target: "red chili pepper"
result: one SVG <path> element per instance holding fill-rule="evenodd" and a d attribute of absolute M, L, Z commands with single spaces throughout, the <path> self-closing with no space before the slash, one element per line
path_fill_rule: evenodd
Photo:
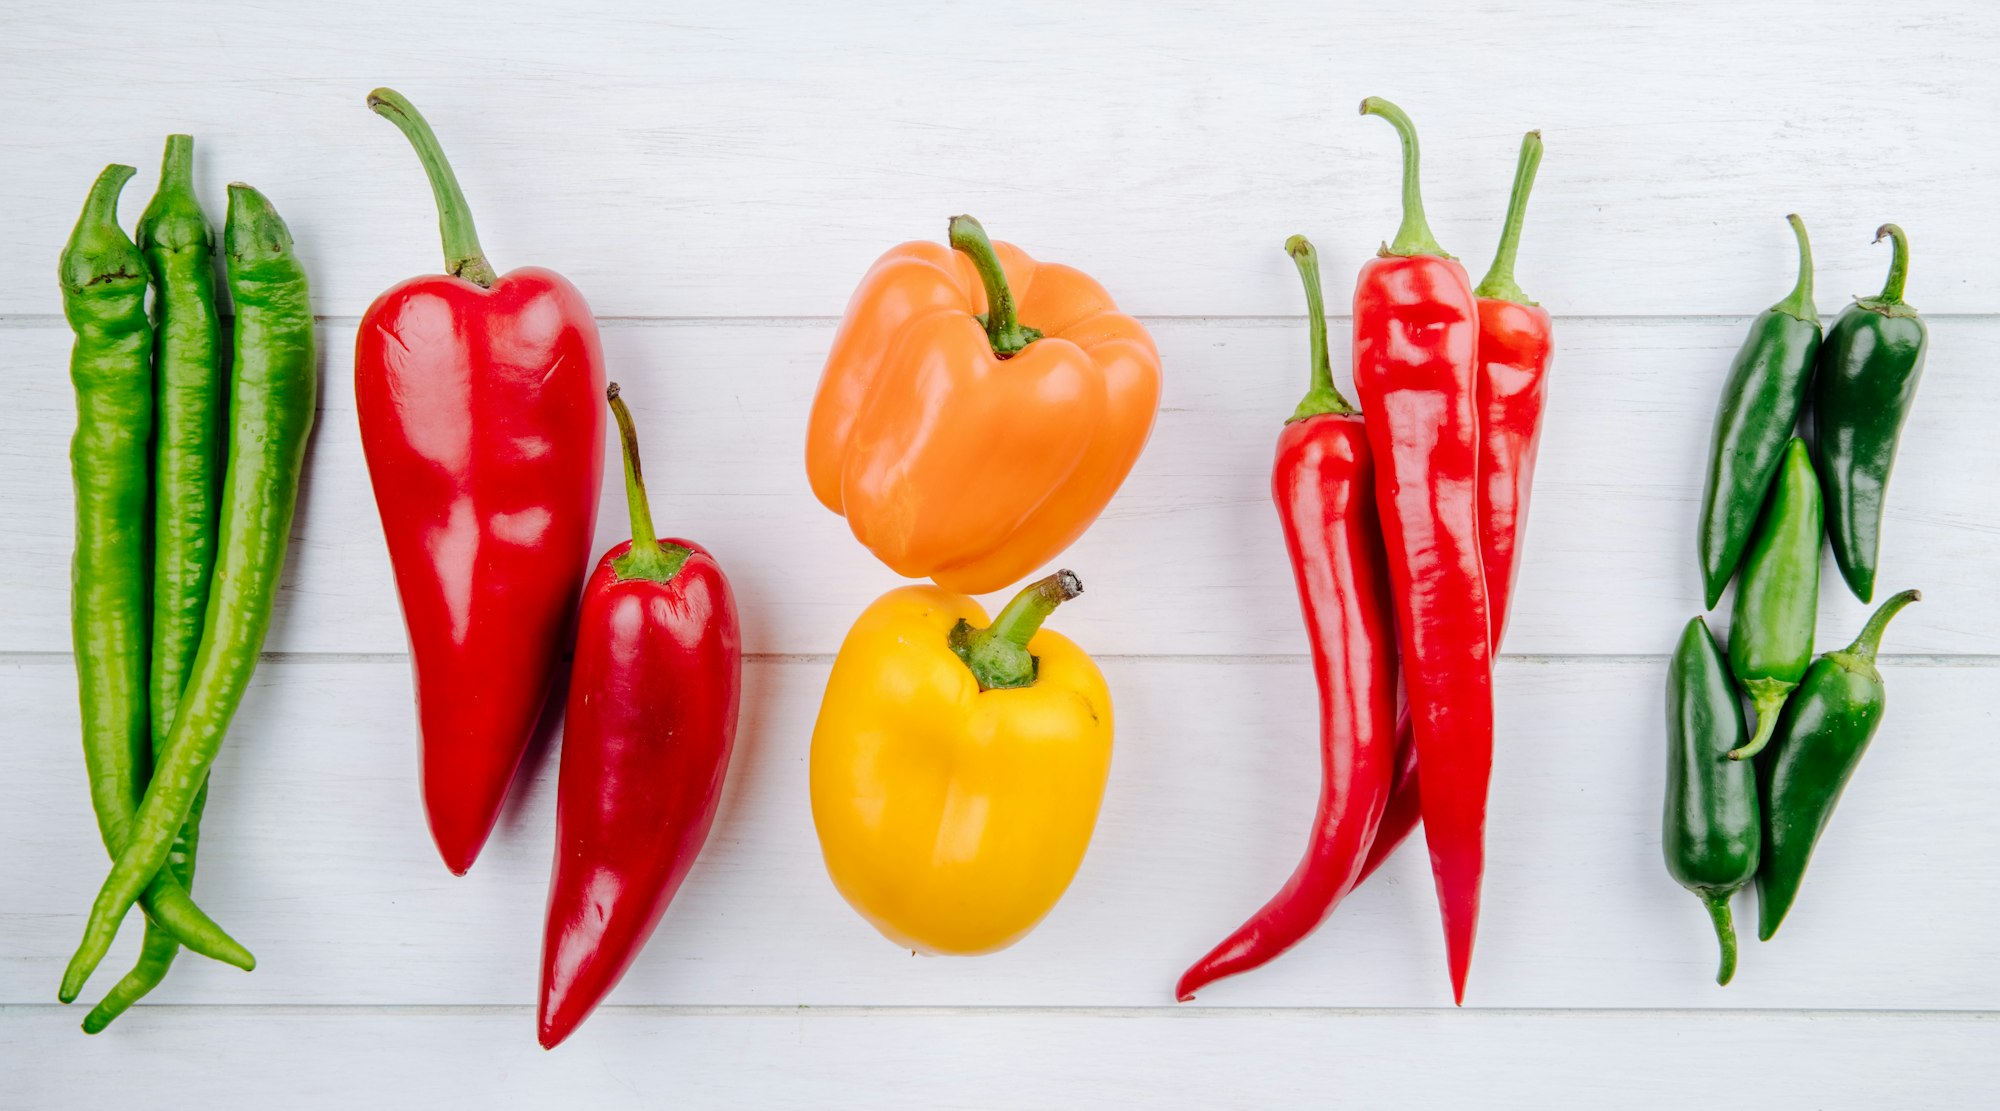
<path fill-rule="evenodd" d="M 1466 271 L 1437 245 L 1424 217 L 1419 189 L 1417 135 L 1407 116 L 1387 102 L 1372 97 L 1362 103 L 1362 113 L 1382 116 L 1398 129 L 1404 153 L 1403 220 L 1394 241 L 1360 271 L 1354 302 L 1355 379 L 1377 468 L 1377 500 L 1396 597 L 1401 659 L 1421 768 L 1420 800 L 1442 914 L 1454 999 L 1462 1003 L 1476 932 L 1493 730 L 1490 633 L 1479 519 L 1478 313 Z"/>
<path fill-rule="evenodd" d="M 1395 756 L 1397 673 L 1395 621 L 1383 541 L 1374 501 L 1375 476 L 1364 420 L 1333 386 L 1316 252 L 1302 235 L 1285 244 L 1300 270 L 1308 298 L 1313 364 L 1312 386 L 1278 438 L 1272 486 L 1309 636 L 1320 700 L 1323 786 L 1307 852 L 1283 888 L 1239 928 L 1183 974 L 1175 989 L 1181 1002 L 1212 981 L 1259 967 L 1310 934 L 1358 879 L 1388 794 Z"/>
<path fill-rule="evenodd" d="M 1543 150 L 1539 131 L 1524 135 L 1502 238 L 1492 266 L 1475 291 L 1479 321 L 1481 503 L 1479 509 L 1492 641 L 1496 653 L 1503 635 L 1517 567 L 1516 554 L 1526 518 L 1553 348 L 1552 321 L 1547 310 L 1528 300 L 1513 277 L 1526 205 Z M 1407 711 L 1398 724 L 1398 763 L 1395 784 L 1361 880 L 1365 881 L 1413 831 L 1420 817 L 1417 758 Z"/>
<path fill-rule="evenodd" d="M 557 273 L 528 267 L 497 276 L 482 253 L 465 199 L 427 123 L 400 94 L 378 88 L 368 103 L 407 134 L 424 165 L 437 200 L 448 273 L 405 280 L 382 294 L 362 317 L 356 343 L 356 399 L 363 445 L 409 633 L 419 717 L 423 797 L 434 841 L 454 874 L 468 870 L 488 836 L 541 712 L 591 552 L 603 463 L 603 361 L 594 320 L 580 293 Z"/>
<path fill-rule="evenodd" d="M 606 391 L 621 434 L 633 540 L 613 546 L 600 560 L 585 589 L 568 700 L 558 789 L 557 844 L 543 945 L 538 1033 L 541 1046 L 551 1049 L 569 1035 L 617 984 L 659 922 L 706 840 L 719 803 L 736 731 L 741 683 L 740 634 L 735 606 L 725 575 L 707 551 L 685 539 L 655 540 L 631 417 L 614 382 Z"/>

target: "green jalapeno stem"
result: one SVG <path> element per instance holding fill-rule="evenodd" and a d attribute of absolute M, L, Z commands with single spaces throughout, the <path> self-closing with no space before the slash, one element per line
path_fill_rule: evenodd
<path fill-rule="evenodd" d="M 1402 194 L 1402 220 L 1394 240 L 1381 248 L 1380 254 L 1385 257 L 1433 256 L 1443 258 L 1452 258 L 1437 242 L 1427 222 L 1420 189 L 1420 152 L 1414 123 L 1397 105 L 1377 97 L 1368 97 L 1361 102 L 1360 114 L 1378 116 L 1388 121 L 1397 131 L 1401 142 L 1403 159 Z"/>
<path fill-rule="evenodd" d="M 1902 592 L 1885 601 L 1869 619 L 1860 632 L 1854 642 L 1834 655 L 1870 664 L 1874 663 L 1883 636 L 1890 621 L 1908 605 L 1921 600 L 1921 592 L 1915 588 Z"/>
<path fill-rule="evenodd" d="M 1896 224 L 1886 223 L 1878 227 L 1874 241 L 1878 243 L 1888 237 L 1892 242 L 1892 258 L 1883 291 L 1873 298 L 1856 298 L 1858 306 L 1869 311 L 1891 316 L 1916 316 L 1916 311 L 1903 302 L 1909 259 L 1909 245 L 1906 233 Z"/>
<path fill-rule="evenodd" d="M 1711 917 L 1719 943 L 1720 957 L 1716 980 L 1718 985 L 1726 986 L 1730 983 L 1736 970 L 1738 959 L 1738 945 L 1731 912 L 1728 893 L 1702 893 L 1700 897 Z"/>
<path fill-rule="evenodd" d="M 632 541 L 628 551 L 613 561 L 613 571 L 620 580 L 642 579 L 662 583 L 670 581 L 689 557 L 689 549 L 676 545 L 662 545 L 656 537 L 643 478 L 635 426 L 629 409 L 622 399 L 619 384 L 608 384 L 606 396 L 620 432 L 628 509 L 632 530 Z"/>
<path fill-rule="evenodd" d="M 1310 388 L 1289 419 L 1288 423 L 1326 414 L 1349 415 L 1358 411 L 1338 390 L 1333 381 L 1326 315 L 1316 249 L 1304 235 L 1294 235 L 1285 242 L 1285 249 L 1295 263 L 1305 289 L 1307 302 L 1311 355 Z"/>
<path fill-rule="evenodd" d="M 368 107 L 397 126 L 411 142 L 422 164 L 436 199 L 447 273 L 472 282 L 484 288 L 492 286 L 498 277 L 480 246 L 472 214 L 461 187 L 430 125 L 407 98 L 387 87 L 374 89 L 367 97 Z"/>
<path fill-rule="evenodd" d="M 1083 589 L 1080 579 L 1070 570 L 1061 570 L 1024 588 L 1001 611 L 988 628 L 975 629 L 962 619 L 950 632 L 949 645 L 973 673 L 983 691 L 1031 686 L 1037 679 L 1038 663 L 1026 646 L 1058 605 L 1079 595 Z"/>
<path fill-rule="evenodd" d="M 1013 356 L 1044 335 L 1040 330 L 1018 323 L 1016 304 L 1003 269 L 990 239 L 980 222 L 969 214 L 951 217 L 948 226 L 948 240 L 952 248 L 968 256 L 978 271 L 986 296 L 988 310 L 981 318 L 995 354 L 1002 359 Z"/>
<path fill-rule="evenodd" d="M 1799 272 L 1793 289 L 1789 295 L 1772 307 L 1772 311 L 1789 315 L 1801 321 L 1818 324 L 1818 315 L 1814 300 L 1813 260 L 1809 238 L 1801 217 L 1796 214 L 1788 214 L 1786 218 L 1796 236 L 1799 259 Z"/>
<path fill-rule="evenodd" d="M 1528 202 L 1543 154 L 1543 145 L 1540 130 L 1533 130 L 1523 136 L 1501 238 L 1492 264 L 1474 292 L 1476 297 L 1532 305 L 1515 280 L 1515 265 Z"/>

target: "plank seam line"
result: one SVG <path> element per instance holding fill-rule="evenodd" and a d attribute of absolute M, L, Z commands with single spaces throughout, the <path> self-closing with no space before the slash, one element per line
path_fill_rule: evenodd
<path fill-rule="evenodd" d="M 1121 663 L 1150 662 L 1228 666 L 1305 663 L 1311 659 L 1307 653 L 1191 654 L 1145 653 L 1092 653 L 1093 660 Z M 1501 653 L 1499 660 L 1536 667 L 1575 664 L 1655 665 L 1666 662 L 1668 654 L 1576 653 Z M 260 654 L 260 662 L 286 664 L 309 662 L 333 664 L 369 664 L 406 662 L 407 652 L 271 651 Z M 1882 654 L 1876 659 L 1893 667 L 2000 667 L 2000 654 Z M 39 666 L 71 662 L 73 653 L 58 651 L 0 651 L 0 666 Z M 769 664 L 831 664 L 834 653 L 773 653 L 743 653 L 745 661 Z"/>
<path fill-rule="evenodd" d="M 842 317 L 826 315 L 606 315 L 596 316 L 598 324 L 612 328 L 743 327 L 820 327 L 836 325 Z M 1712 324 L 1749 322 L 1755 314 L 1735 313 L 1702 314 L 1558 314 L 1556 321 L 1643 325 L 1658 324 Z M 1250 326 L 1297 327 L 1305 325 L 1304 315 L 1236 314 L 1141 314 L 1135 317 L 1143 323 L 1240 325 Z M 0 313 L 0 328 L 55 328 L 67 326 L 60 313 Z M 1924 312 L 1927 321 L 1986 322 L 2000 320 L 2000 312 Z M 361 318 L 350 314 L 315 315 L 317 324 L 332 326 L 355 326 Z M 1328 316 L 1330 323 L 1352 323 L 1351 313 Z M 1823 315 L 1823 322 L 1832 322 L 1833 315 Z"/>
<path fill-rule="evenodd" d="M 600 1007 L 597 1012 L 663 1017 L 779 1018 L 960 1017 L 1146 1018 L 1171 1016 L 1180 1021 L 1252 1017 L 1378 1018 L 1484 1016 L 1537 1019 L 1557 1019 L 1581 1017 L 1652 1017 L 1857 1019 L 1899 1021 L 1995 1021 L 2000 1011 L 1979 1009 L 1758 1008 L 1590 1007 L 1471 1007 L 1189 1006 L 989 1005 L 955 1006 L 922 1005 L 614 1004 Z M 163 1014 L 330 1015 L 394 1014 L 439 1016 L 533 1016 L 534 1004 L 238 1004 L 158 1004 L 141 1002 L 139 1009 Z M 0 1004 L 0 1018 L 56 1012 L 75 1013 L 79 1008 L 55 1003 Z"/>

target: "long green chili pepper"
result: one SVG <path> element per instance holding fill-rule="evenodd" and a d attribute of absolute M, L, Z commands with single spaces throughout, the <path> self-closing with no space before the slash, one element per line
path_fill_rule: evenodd
<path fill-rule="evenodd" d="M 188 816 L 250 680 L 266 632 L 283 565 L 317 390 L 315 342 L 305 274 L 283 221 L 263 196 L 245 185 L 232 184 L 224 233 L 228 285 L 235 312 L 229 415 L 230 427 L 217 556 L 201 641 L 170 740 L 132 824 L 131 837 L 98 894 L 82 942 L 64 974 L 61 998 L 72 999 L 107 951 L 125 911 L 153 875 L 167 865 L 176 834 Z"/>
<path fill-rule="evenodd" d="M 1708 609 L 1715 607 L 1737 569 L 1785 447 L 1797 423 L 1821 343 L 1821 329 L 1813 298 L 1812 255 L 1804 226 L 1798 215 L 1789 215 L 1800 253 L 1797 285 L 1787 297 L 1757 317 L 1734 360 L 1715 419 L 1698 536 L 1700 561 Z"/>
<path fill-rule="evenodd" d="M 1726 985 L 1733 977 L 1737 961 L 1737 941 L 1729 905 L 1732 896 L 1752 881 L 1758 869 L 1760 841 L 1759 803 L 1754 766 L 1729 759 L 1727 753 L 1744 742 L 1747 734 L 1739 698 L 1722 654 L 1701 616 L 1689 621 L 1669 665 L 1667 692 L 1668 761 L 1662 845 L 1667 868 L 1674 879 L 1701 899 L 1715 927 L 1721 954 L 1716 983 Z"/>
<path fill-rule="evenodd" d="M 1785 712 L 1780 734 L 1771 754 L 1760 762 L 1763 782 L 1764 852 L 1758 875 L 1760 940 L 1771 939 L 1795 900 L 1812 853 L 1852 775 L 1879 726 L 1886 704 L 1886 689 L 1874 662 L 1884 630 L 1899 611 L 1922 597 L 1918 590 L 1906 590 L 1883 603 L 1849 647 L 1822 655 L 1811 668 Z"/>
<path fill-rule="evenodd" d="M 1820 352 L 1814 387 L 1815 460 L 1825 495 L 1826 533 L 1842 576 L 1854 594 L 1864 602 L 1872 599 L 1885 494 L 1903 425 L 1915 396 L 1924 361 L 1928 330 L 1915 309 L 1902 300 L 1909 253 L 1907 238 L 1900 226 L 1884 224 L 1875 239 L 1892 238 L 1892 259 L 1884 291 L 1874 298 L 1859 298 L 1842 312 L 1828 332 Z"/>
<path fill-rule="evenodd" d="M 113 164 L 98 176 L 58 267 L 66 314 L 76 336 L 70 361 L 79 419 L 71 450 L 76 502 L 76 543 L 72 569 L 72 629 L 85 759 L 92 801 L 107 850 L 116 858 L 126 847 L 151 758 L 147 704 L 147 556 L 148 442 L 152 428 L 152 328 L 145 309 L 146 269 L 141 252 L 117 224 L 116 209 L 121 190 L 136 170 Z M 193 950 L 248 970 L 255 959 L 197 907 L 171 875 L 142 875 L 146 916 Z"/>
<path fill-rule="evenodd" d="M 151 734 L 157 751 L 168 742 L 187 674 L 198 648 L 214 555 L 217 503 L 222 475 L 219 430 L 221 399 L 220 333 L 214 286 L 212 235 L 193 188 L 193 137 L 173 134 L 166 141 L 159 187 L 138 224 L 137 239 L 153 284 L 155 419 L 153 607 L 150 671 Z M 84 1031 L 97 1033 L 163 980 L 180 948 L 171 934 L 149 921 L 139 961 L 84 1020 Z M 199 822 L 208 790 L 204 784 L 169 856 L 168 869 L 181 886 L 191 891 Z"/>
<path fill-rule="evenodd" d="M 1747 759 L 1763 749 L 1775 730 L 1782 707 L 1811 664 L 1817 614 L 1822 518 L 1819 486 L 1804 441 L 1794 438 L 1789 442 L 1744 568 L 1734 603 L 1729 638 L 1729 660 L 1733 674 L 1754 705 L 1757 723 L 1751 742 L 1728 753 L 1733 760 Z"/>

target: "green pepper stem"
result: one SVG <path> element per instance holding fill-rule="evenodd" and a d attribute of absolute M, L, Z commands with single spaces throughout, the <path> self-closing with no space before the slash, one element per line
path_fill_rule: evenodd
<path fill-rule="evenodd" d="M 1892 259 L 1883 291 L 1872 302 L 1883 307 L 1900 305 L 1903 301 L 1909 258 L 1909 247 L 1906 233 L 1897 224 L 1887 223 L 1878 228 L 1874 242 L 1878 243 L 1885 237 L 1892 239 Z"/>
<path fill-rule="evenodd" d="M 1526 132 L 1523 137 L 1501 238 L 1491 267 L 1474 291 L 1476 297 L 1532 305 L 1515 280 L 1515 267 L 1526 208 L 1543 154 L 1543 144 L 1539 130 Z"/>
<path fill-rule="evenodd" d="M 1720 962 L 1716 979 L 1717 984 L 1725 986 L 1730 983 L 1736 970 L 1738 955 L 1737 941 L 1727 893 L 1701 893 L 1701 898 L 1712 919 L 1720 949 Z"/>
<path fill-rule="evenodd" d="M 662 583 L 671 580 L 690 554 L 688 549 L 675 545 L 662 545 L 656 537 L 643 478 L 635 426 L 629 409 L 622 399 L 619 384 L 608 384 L 606 396 L 620 432 L 627 501 L 633 539 L 628 551 L 613 561 L 613 570 L 620 580 L 642 579 Z"/>
<path fill-rule="evenodd" d="M 60 259 L 60 276 L 65 289 L 77 291 L 109 281 L 145 279 L 145 265 L 137 249 L 116 221 L 118 205 L 123 186 L 136 174 L 136 167 L 114 163 L 106 167 L 95 180 Z"/>
<path fill-rule="evenodd" d="M 951 247 L 969 257 L 977 270 L 985 291 L 988 309 L 981 319 L 996 356 L 1003 359 L 1013 356 L 1044 335 L 1040 330 L 1018 323 L 1016 305 L 1004 271 L 990 239 L 980 222 L 969 214 L 951 217 L 948 226 L 948 240 Z"/>
<path fill-rule="evenodd" d="M 1772 307 L 1772 311 L 1790 315 L 1804 322 L 1817 323 L 1819 318 L 1814 301 L 1813 261 L 1809 239 L 1802 219 L 1796 214 L 1788 214 L 1786 218 L 1793 230 L 1797 240 L 1799 259 L 1799 271 L 1795 286 L 1789 295 Z"/>
<path fill-rule="evenodd" d="M 1316 249 L 1304 235 L 1293 235 L 1285 242 L 1285 249 L 1294 261 L 1304 286 L 1307 301 L 1311 355 L 1310 388 L 1286 423 L 1294 422 L 1323 414 L 1351 415 L 1357 411 L 1338 390 L 1333 380 L 1328 340 L 1328 329 Z"/>
<path fill-rule="evenodd" d="M 1902 592 L 1885 601 L 1868 620 L 1853 643 L 1843 650 L 1841 654 L 1872 663 L 1878 653 L 1881 640 L 1890 621 L 1908 605 L 1921 599 L 1921 591 L 1914 589 Z"/>
<path fill-rule="evenodd" d="M 1399 107 L 1381 98 L 1370 97 L 1361 101 L 1360 114 L 1378 116 L 1385 119 L 1397 130 L 1401 143 L 1403 158 L 1402 201 L 1402 220 L 1393 242 L 1383 245 L 1380 253 L 1385 256 L 1411 257 L 1428 255 L 1443 258 L 1452 258 L 1437 242 L 1427 222 L 1420 191 L 1420 152 L 1414 123 Z"/>
<path fill-rule="evenodd" d="M 987 629 L 974 629 L 963 620 L 952 629 L 948 643 L 976 678 L 982 691 L 1031 686 L 1036 681 L 1038 665 L 1026 646 L 1058 605 L 1079 595 L 1083 589 L 1080 579 L 1070 570 L 1061 570 L 1025 587 L 1002 610 Z"/>
<path fill-rule="evenodd" d="M 387 87 L 374 89 L 367 97 L 368 107 L 397 126 L 414 146 L 435 196 L 447 273 L 489 288 L 498 276 L 483 254 L 468 203 L 450 165 L 430 125 L 407 98 Z"/>
<path fill-rule="evenodd" d="M 1785 704 L 1797 684 L 1774 679 L 1763 679 L 1745 683 L 1746 691 L 1752 697 L 1756 728 L 1752 738 L 1747 744 L 1728 753 L 1730 760 L 1742 760 L 1754 757 L 1765 748 L 1773 737 Z"/>

